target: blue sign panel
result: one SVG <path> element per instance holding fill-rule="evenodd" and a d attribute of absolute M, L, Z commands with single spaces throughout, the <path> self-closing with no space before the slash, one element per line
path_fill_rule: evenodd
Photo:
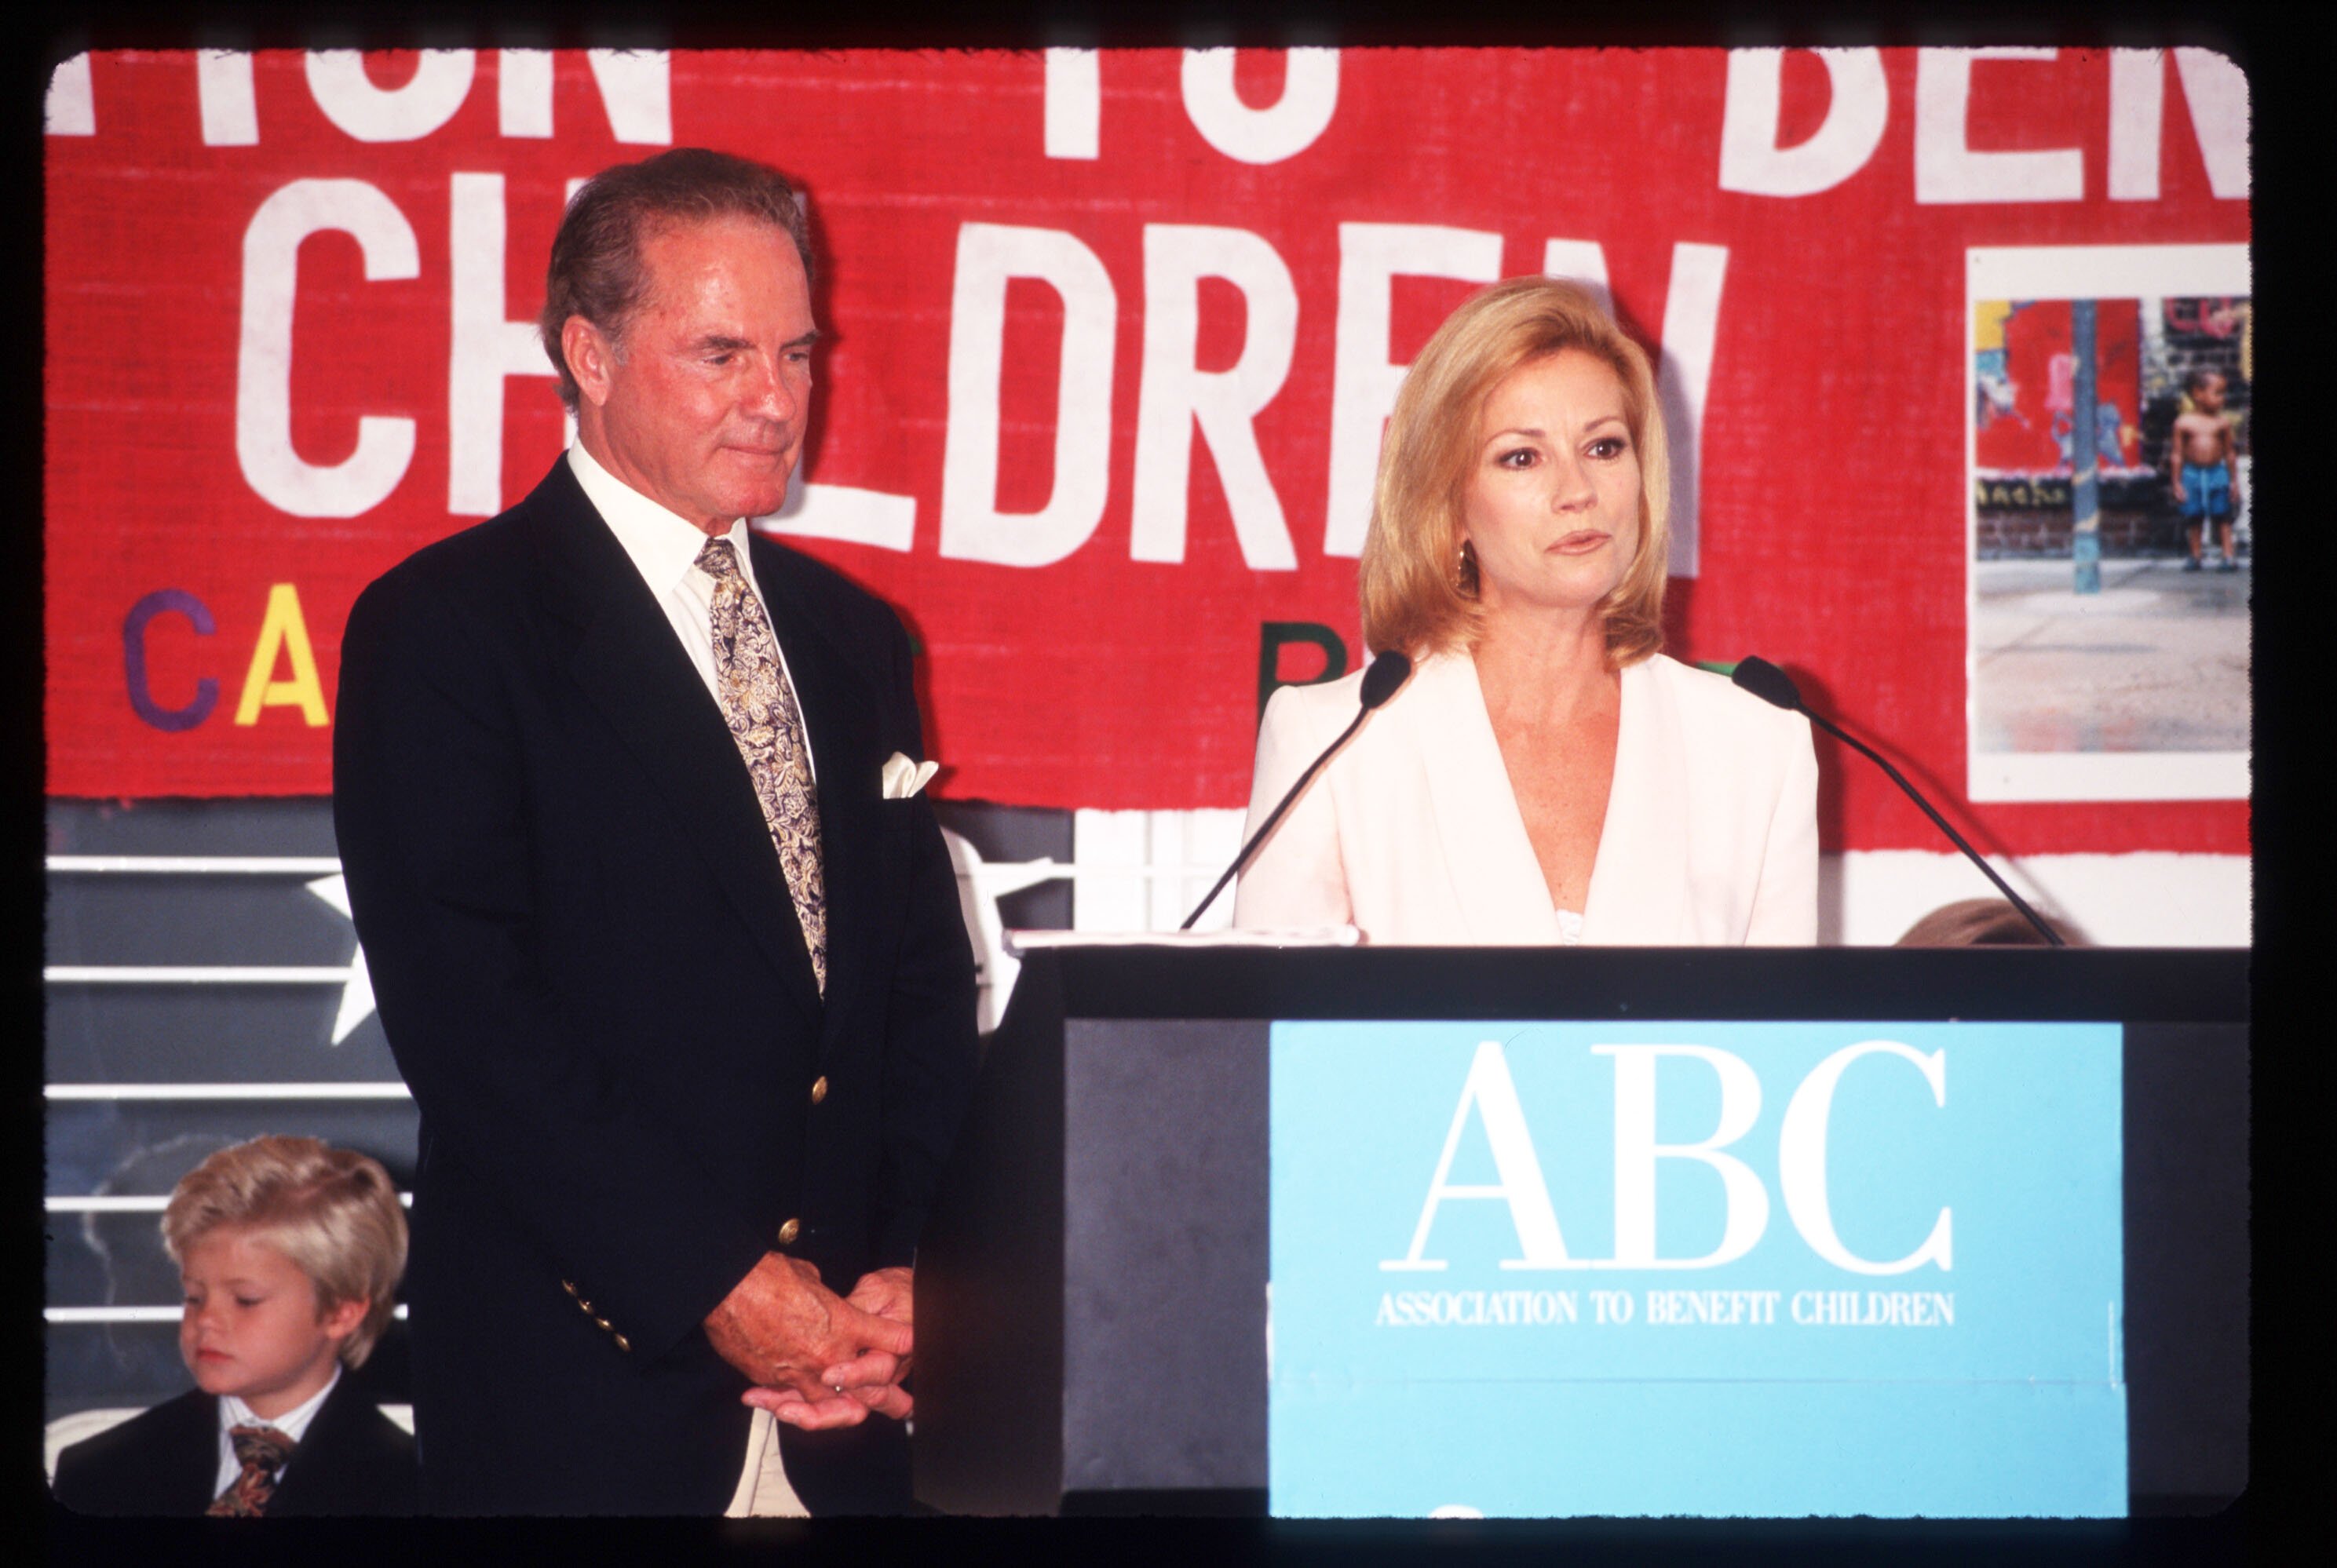
<path fill-rule="evenodd" d="M 2117 1516 L 2127 1508 L 2126 1400 L 2122 1367 L 2120 1027 L 1981 1023 L 1304 1023 L 1272 1027 L 1269 1505 L 1277 1515 Z"/>

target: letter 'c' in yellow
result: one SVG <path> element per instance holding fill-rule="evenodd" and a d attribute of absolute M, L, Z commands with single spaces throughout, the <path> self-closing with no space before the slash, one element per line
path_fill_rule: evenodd
<path fill-rule="evenodd" d="M 234 721 L 237 726 L 254 726 L 263 707 L 280 706 L 298 706 L 308 725 L 318 728 L 329 724 L 318 674 L 294 583 L 284 582 L 272 585 Z M 289 659 L 291 672 L 288 679 L 271 679 L 280 654 Z"/>

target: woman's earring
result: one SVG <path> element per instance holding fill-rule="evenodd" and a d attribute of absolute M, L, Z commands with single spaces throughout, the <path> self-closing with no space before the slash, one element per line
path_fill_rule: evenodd
<path fill-rule="evenodd" d="M 1472 542 L 1464 539 L 1459 548 L 1456 563 L 1456 589 L 1465 597 L 1472 597 L 1477 588 L 1477 565 Z"/>

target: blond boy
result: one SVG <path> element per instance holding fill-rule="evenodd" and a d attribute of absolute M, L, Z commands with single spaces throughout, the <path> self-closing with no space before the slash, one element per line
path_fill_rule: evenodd
<path fill-rule="evenodd" d="M 416 1511 L 415 1441 L 341 1376 L 364 1362 L 393 1312 L 392 1293 L 405 1264 L 407 1229 L 395 1185 L 377 1161 L 305 1137 L 266 1136 L 216 1153 L 179 1183 L 163 1213 L 163 1242 L 181 1271 L 183 1296 L 179 1348 L 198 1388 L 60 1453 L 55 1494 L 68 1507 L 93 1514 L 255 1515 L 392 1514 Z"/>

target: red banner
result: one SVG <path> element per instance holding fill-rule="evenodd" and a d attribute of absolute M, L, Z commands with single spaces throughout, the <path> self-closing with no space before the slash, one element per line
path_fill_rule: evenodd
<path fill-rule="evenodd" d="M 1403 365 L 1477 282 L 1541 269 L 1604 282 L 1626 326 L 1657 356 L 1678 459 L 1670 652 L 1711 661 L 1758 651 L 1952 797 L 1965 779 L 1971 317 L 1964 260 L 1973 247 L 2229 246 L 2247 241 L 2245 82 L 2205 51 L 1389 51 L 633 54 L 484 50 L 394 54 L 103 54 L 66 62 L 50 88 L 46 199 L 48 788 L 73 797 L 326 793 L 338 628 L 361 586 L 406 553 L 523 495 L 563 445 L 562 416 L 533 330 L 549 243 L 572 181 L 670 144 L 708 144 L 775 162 L 803 182 L 822 244 L 820 393 L 800 497 L 774 526 L 896 604 L 921 640 L 942 793 L 1032 805 L 1189 808 L 1246 800 L 1267 623 L 1320 622 L 1359 660 L 1354 574 L 1380 428 Z M 2246 850 L 2244 802 L 1992 805 L 1989 834 L 2004 851 Z M 1827 848 L 1933 847 L 1933 830 L 1879 777 L 1829 766 Z M 2137 332 L 2129 307 L 2103 318 L 2101 355 Z M 1294 645 L 1281 672 L 1311 676 L 1324 655 Z"/>

